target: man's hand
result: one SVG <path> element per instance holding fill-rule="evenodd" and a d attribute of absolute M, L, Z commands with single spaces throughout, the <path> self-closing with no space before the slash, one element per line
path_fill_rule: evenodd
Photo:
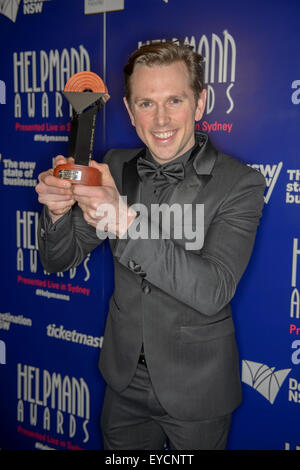
<path fill-rule="evenodd" d="M 133 221 L 136 216 L 136 212 L 129 208 L 122 199 L 116 186 L 107 164 L 103 164 L 91 161 L 90 166 L 99 170 L 102 175 L 102 186 L 96 186 L 73 185 L 73 196 L 82 210 L 85 221 L 96 228 L 99 223 L 105 221 L 104 230 L 116 234 L 119 238 L 126 232 L 129 226 Z"/>
<path fill-rule="evenodd" d="M 49 214 L 53 223 L 63 215 L 68 212 L 75 202 L 72 190 L 72 184 L 68 181 L 54 177 L 53 174 L 53 168 L 40 174 L 38 177 L 39 182 L 35 188 L 38 195 L 38 199 L 40 203 L 45 204 L 48 208 Z M 74 162 L 74 158 L 66 158 L 60 155 L 55 158 L 55 167 L 61 164 Z"/>

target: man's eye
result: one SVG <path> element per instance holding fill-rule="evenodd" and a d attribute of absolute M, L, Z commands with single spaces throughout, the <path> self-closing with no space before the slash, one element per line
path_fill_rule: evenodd
<path fill-rule="evenodd" d="M 140 107 L 145 109 L 151 107 L 151 102 L 148 101 L 140 103 Z"/>
<path fill-rule="evenodd" d="M 182 101 L 178 98 L 173 98 L 170 100 L 171 104 L 178 104 Z"/>

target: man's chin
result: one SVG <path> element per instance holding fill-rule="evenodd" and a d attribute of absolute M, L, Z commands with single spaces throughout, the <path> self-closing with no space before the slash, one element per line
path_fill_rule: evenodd
<path fill-rule="evenodd" d="M 156 161 L 161 164 L 167 163 L 173 160 L 178 156 L 183 153 L 183 152 L 172 150 L 163 149 L 151 148 L 148 147 L 150 151 L 151 154 Z"/>

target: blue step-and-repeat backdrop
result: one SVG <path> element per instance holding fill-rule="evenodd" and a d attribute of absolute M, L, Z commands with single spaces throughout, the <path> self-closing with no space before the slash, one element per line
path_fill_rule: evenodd
<path fill-rule="evenodd" d="M 299 218 L 300 196 L 300 91 L 299 28 L 300 4 L 299 0 L 234 0 L 207 2 L 183 0 L 0 0 L 0 189 L 1 193 L 0 336 L 0 449 L 102 449 L 102 440 L 99 423 L 105 386 L 97 367 L 102 344 L 109 299 L 113 289 L 113 265 L 107 242 L 89 255 L 77 269 L 49 275 L 39 261 L 36 232 L 41 206 L 38 202 L 35 187 L 39 173 L 51 167 L 54 155 L 67 153 L 71 110 L 62 93 L 65 83 L 72 74 L 82 70 L 93 70 L 106 81 L 111 98 L 98 116 L 94 158 L 99 161 L 110 147 L 137 147 L 141 145 L 129 120 L 123 102 L 123 67 L 131 51 L 146 41 L 178 38 L 193 46 L 205 59 L 205 80 L 208 93 L 206 112 L 196 127 L 209 135 L 216 147 L 259 170 L 266 177 L 265 205 L 253 256 L 232 303 L 238 344 L 243 388 L 243 402 L 234 415 L 228 449 L 300 450 L 300 233 Z"/>

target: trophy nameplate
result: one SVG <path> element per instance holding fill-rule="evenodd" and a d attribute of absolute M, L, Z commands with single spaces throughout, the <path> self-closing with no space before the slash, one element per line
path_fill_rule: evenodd
<path fill-rule="evenodd" d="M 93 150 L 97 115 L 99 111 L 105 104 L 109 97 L 106 85 L 98 75 L 92 72 L 87 72 L 83 71 L 75 74 L 67 81 L 63 93 L 66 98 L 72 106 L 72 115 L 70 135 L 69 141 L 68 156 L 74 158 L 75 164 L 70 163 L 59 165 L 54 169 L 54 176 L 67 180 L 75 184 L 82 184 L 92 186 L 97 186 L 101 185 L 101 173 L 95 168 L 88 166 L 93 156 Z"/>

